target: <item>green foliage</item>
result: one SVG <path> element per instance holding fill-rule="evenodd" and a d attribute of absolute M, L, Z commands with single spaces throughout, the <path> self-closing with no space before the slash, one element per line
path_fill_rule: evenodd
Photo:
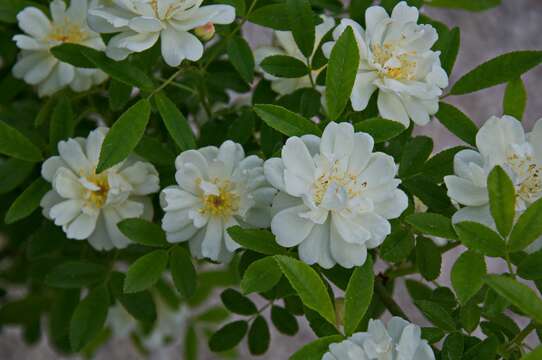
<path fill-rule="evenodd" d="M 154 247 L 165 247 L 169 245 L 166 239 L 165 234 L 159 225 L 152 223 L 148 221 L 136 218 L 132 218 L 130 219 L 126 219 L 118 223 L 117 226 L 122 233 L 131 240 L 139 244 Z"/>
<path fill-rule="evenodd" d="M 395 121 L 387 120 L 380 117 L 376 117 L 374 118 L 368 119 L 355 123 L 354 127 L 357 132 L 363 132 L 367 133 L 373 137 L 375 143 L 381 143 L 390 140 L 394 138 L 407 129 L 399 123 Z"/>
<path fill-rule="evenodd" d="M 272 289 L 279 281 L 282 277 L 282 273 L 275 260 L 273 257 L 266 257 L 251 263 L 244 273 L 240 286 L 244 294 L 249 294 L 255 292 L 265 292 Z"/>
<path fill-rule="evenodd" d="M 247 42 L 241 37 L 236 36 L 231 38 L 228 42 L 227 52 L 230 60 L 235 68 L 241 76 L 247 83 L 252 83 L 254 76 L 255 61 L 251 50 Z"/>
<path fill-rule="evenodd" d="M 189 252 L 182 247 L 178 246 L 174 246 L 170 252 L 170 268 L 175 286 L 183 298 L 187 299 L 191 298 L 195 294 L 197 286 L 197 274 L 191 259 Z"/>
<path fill-rule="evenodd" d="M 488 177 L 487 184 L 489 195 L 491 213 L 499 232 L 503 236 L 507 236 L 511 229 L 514 221 L 515 213 L 515 203 L 516 197 L 514 185 L 504 170 L 500 166 L 496 166 L 490 173 Z"/>
<path fill-rule="evenodd" d="M 476 144 L 475 138 L 478 129 L 474 122 L 458 109 L 448 103 L 440 102 L 439 105 L 439 110 L 435 116 L 448 130 L 468 144 L 475 146 Z"/>
<path fill-rule="evenodd" d="M 354 333 L 358 327 L 359 323 L 367 311 L 372 300 L 374 283 L 373 264 L 372 258 L 368 257 L 364 265 L 355 269 L 350 278 L 345 294 L 345 306 L 344 327 L 346 335 L 350 335 Z"/>
<path fill-rule="evenodd" d="M 182 151 L 197 147 L 196 146 L 192 131 L 186 119 L 171 100 L 163 93 L 157 93 L 154 98 L 158 109 L 164 123 L 170 135 L 177 145 Z"/>
<path fill-rule="evenodd" d="M 507 246 L 510 252 L 522 250 L 542 235 L 542 223 L 540 220 L 542 216 L 542 199 L 539 199 L 530 206 L 518 219 L 511 232 Z"/>
<path fill-rule="evenodd" d="M 6 224 L 11 224 L 27 217 L 33 213 L 39 206 L 41 199 L 50 189 L 50 185 L 45 180 L 38 178 L 24 190 L 10 206 L 5 216 L 4 220 Z"/>
<path fill-rule="evenodd" d="M 123 113 L 119 119 L 115 123 L 106 136 L 103 143 L 100 154 L 100 159 L 96 171 L 99 173 L 124 160 L 135 148 L 143 135 L 149 119 L 151 109 L 148 100 L 142 99 Z"/>
<path fill-rule="evenodd" d="M 314 15 L 312 11 L 310 2 L 307 0 L 286 0 L 286 7 L 289 24 L 291 31 L 299 49 L 306 58 L 308 58 L 312 55 L 315 39 L 315 28 Z"/>
<path fill-rule="evenodd" d="M 486 264 L 483 256 L 477 253 L 470 251 L 466 251 L 457 260 L 454 265 L 451 272 L 451 281 L 459 301 L 463 305 L 479 291 L 483 285 L 483 278 L 486 274 Z"/>
<path fill-rule="evenodd" d="M 26 136 L 13 127 L 2 121 L 0 121 L 0 153 L 9 156 L 22 160 L 33 162 L 37 162 L 42 160 L 41 150 L 35 146 Z"/>
<path fill-rule="evenodd" d="M 461 242 L 470 249 L 478 252 L 484 255 L 494 257 L 505 257 L 506 243 L 498 234 L 486 226 L 475 222 L 466 221 L 456 224 L 455 228 L 459 236 Z"/>
<path fill-rule="evenodd" d="M 335 321 L 335 314 L 332 303 L 322 280 L 314 269 L 300 261 L 283 255 L 276 255 L 275 258 L 284 275 L 298 294 L 305 306 L 316 311 L 325 319 L 333 324 Z"/>
<path fill-rule="evenodd" d="M 54 267 L 47 275 L 45 281 L 48 286 L 60 288 L 78 288 L 85 287 L 96 284 L 105 279 L 107 272 L 107 268 L 100 264 L 84 261 L 68 261 Z"/>
<path fill-rule="evenodd" d="M 311 121 L 303 117 L 280 106 L 267 104 L 263 104 L 259 105 L 255 105 L 254 109 L 257 115 L 270 127 L 287 136 L 299 136 L 307 134 L 321 135 L 321 130 Z"/>
<path fill-rule="evenodd" d="M 460 78 L 452 88 L 451 93 L 455 95 L 466 94 L 507 82 L 515 80 L 523 74 L 542 62 L 542 51 L 518 51 L 501 55 L 482 64 Z"/>
<path fill-rule="evenodd" d="M 521 78 L 517 78 L 508 82 L 505 92 L 503 102 L 503 113 L 514 117 L 521 121 L 526 107 L 527 99 L 527 93 L 523 82 Z"/>
<path fill-rule="evenodd" d="M 268 57 L 267 57 L 262 61 L 261 66 L 266 72 L 275 76 L 283 78 L 297 78 L 302 77 L 308 74 L 310 70 L 305 63 L 298 59 L 290 56 L 284 55 L 273 55 Z"/>
<path fill-rule="evenodd" d="M 326 74 L 326 101 L 330 120 L 336 120 L 340 116 L 348 102 L 349 96 L 352 90 L 358 69 L 359 61 L 359 49 L 351 27 L 347 27 L 335 44 L 331 53 Z"/>
<path fill-rule="evenodd" d="M 141 257 L 130 266 L 127 272 L 124 284 L 124 293 L 135 293 L 147 289 L 156 283 L 161 276 L 167 265 L 168 259 L 168 253 L 164 250 L 156 250 Z"/>
<path fill-rule="evenodd" d="M 105 322 L 108 310 L 109 302 L 109 294 L 105 285 L 101 285 L 89 291 L 89 293 L 76 307 L 70 322 L 70 340 L 72 351 L 79 351 L 96 337 L 102 328 Z"/>

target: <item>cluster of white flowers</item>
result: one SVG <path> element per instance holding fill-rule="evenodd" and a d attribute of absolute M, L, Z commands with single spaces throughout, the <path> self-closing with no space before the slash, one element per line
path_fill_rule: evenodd
<path fill-rule="evenodd" d="M 51 48 L 65 43 L 74 43 L 100 50 L 105 50 L 105 45 L 100 36 L 88 27 L 86 17 L 88 4 L 87 0 L 72 0 L 68 9 L 63 0 L 53 0 L 50 5 L 51 22 L 40 9 L 33 7 L 27 7 L 17 15 L 18 25 L 27 35 L 15 35 L 13 39 L 21 50 L 20 58 L 13 68 L 13 73 L 16 78 L 24 79 L 28 84 L 37 85 L 39 96 L 49 95 L 69 85 L 71 89 L 78 92 L 88 90 L 92 85 L 102 83 L 108 77 L 101 70 L 75 67 L 67 63 L 59 61 L 50 51 Z"/>
<path fill-rule="evenodd" d="M 398 317 L 393 317 L 388 323 L 387 329 L 380 320 L 370 320 L 367 332 L 361 332 L 354 334 L 349 338 L 339 343 L 334 343 L 329 346 L 329 351 L 322 358 L 322 360 L 434 360 L 435 358 L 433 351 L 427 342 L 421 338 L 421 330 L 419 326 L 410 323 Z"/>
<path fill-rule="evenodd" d="M 453 222 L 472 221 L 482 223 L 495 228 L 495 224 L 490 214 L 487 181 L 488 173 L 496 166 L 500 166 L 506 171 L 515 187 L 516 193 L 516 212 L 518 217 L 530 204 L 542 197 L 542 119 L 537 121 L 531 133 L 526 135 L 522 125 L 517 119 L 509 116 L 503 116 L 502 118 L 492 117 L 481 127 L 476 136 L 476 143 L 478 151 L 468 149 L 458 152 L 454 159 L 454 169 L 455 175 L 446 176 L 444 180 L 448 189 L 448 194 L 451 199 L 464 206 L 453 215 Z M 542 248 L 542 238 L 527 247 L 527 251 L 532 252 Z"/>
<path fill-rule="evenodd" d="M 126 247 L 130 242 L 117 227 L 117 223 L 123 219 L 139 217 L 150 220 L 153 216 L 153 208 L 150 199 L 144 196 L 157 192 L 159 188 L 158 171 L 149 163 L 141 161 L 132 156 L 120 163 L 100 173 L 95 173 L 103 141 L 108 129 L 101 127 L 91 132 L 87 138 L 77 138 L 59 142 L 58 147 L 59 156 L 53 156 L 44 162 L 42 168 L 42 177 L 52 184 L 52 189 L 43 198 L 41 202 L 44 216 L 53 220 L 55 224 L 61 226 L 68 238 L 80 240 L 88 239 L 89 243 L 97 250 L 107 250 Z"/>

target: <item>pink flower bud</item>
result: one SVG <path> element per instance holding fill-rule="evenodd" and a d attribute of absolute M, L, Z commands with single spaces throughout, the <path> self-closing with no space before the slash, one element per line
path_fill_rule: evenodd
<path fill-rule="evenodd" d="M 203 41 L 209 41 L 214 36 L 215 32 L 215 28 L 213 23 L 209 22 L 204 25 L 197 27 L 194 32 L 197 37 Z"/>

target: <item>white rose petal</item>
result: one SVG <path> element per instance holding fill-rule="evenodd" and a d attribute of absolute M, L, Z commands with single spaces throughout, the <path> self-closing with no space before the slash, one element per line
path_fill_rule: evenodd
<path fill-rule="evenodd" d="M 293 137 L 289 138 L 282 150 L 282 158 L 273 158 L 266 161 L 264 168 L 268 181 L 280 190 L 274 201 L 273 208 L 274 216 L 271 223 L 271 229 L 280 245 L 287 247 L 299 246 L 299 257 L 310 265 L 316 263 L 325 268 L 330 268 L 337 264 L 347 268 L 361 265 L 365 262 L 368 248 L 379 246 L 391 230 L 389 219 L 396 218 L 407 208 L 408 202 L 406 195 L 396 187 L 401 183 L 396 177 L 397 167 L 391 157 L 385 154 L 372 152 L 374 141 L 369 135 L 362 133 L 355 133 L 352 125 L 348 123 L 332 123 L 326 126 L 321 139 L 315 136 Z"/>

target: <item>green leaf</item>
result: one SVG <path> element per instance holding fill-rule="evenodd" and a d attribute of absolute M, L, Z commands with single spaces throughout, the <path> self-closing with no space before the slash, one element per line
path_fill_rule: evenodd
<path fill-rule="evenodd" d="M 290 357 L 289 360 L 321 360 L 323 356 L 329 349 L 329 345 L 335 343 L 341 342 L 344 338 L 340 335 L 333 335 L 331 336 L 323 337 L 316 340 L 304 346 Z"/>
<path fill-rule="evenodd" d="M 431 180 L 436 183 L 442 183 L 444 176 L 454 174 L 454 159 L 456 154 L 460 151 L 467 148 L 462 146 L 456 146 L 458 147 L 449 148 L 438 153 L 430 157 L 423 167 L 422 172 L 423 176 Z"/>
<path fill-rule="evenodd" d="M 515 189 L 513 184 L 506 172 L 499 166 L 495 166 L 488 176 L 487 183 L 491 213 L 500 234 L 504 237 L 508 235 L 513 225 L 515 214 Z"/>
<path fill-rule="evenodd" d="M 398 173 L 401 178 L 420 172 L 423 167 L 425 162 L 431 154 L 433 147 L 433 142 L 431 138 L 424 136 L 416 136 L 406 144 L 403 149 Z"/>
<path fill-rule="evenodd" d="M 284 15 L 288 13 L 288 11 L 285 4 L 273 4 L 260 7 L 252 12 L 248 17 L 249 21 L 255 24 L 274 29 L 275 30 L 286 31 L 290 31 L 289 21 L 287 16 Z"/>
<path fill-rule="evenodd" d="M 33 162 L 37 162 L 42 160 L 41 151 L 25 136 L 16 129 L 8 125 L 8 124 L 0 120 L 0 153 L 9 156 L 22 160 Z"/>
<path fill-rule="evenodd" d="M 166 250 L 160 250 L 156 250 L 143 256 L 138 259 L 129 267 L 124 284 L 124 293 L 135 293 L 147 289 L 155 284 L 161 276 L 167 265 L 168 259 L 168 254 Z"/>
<path fill-rule="evenodd" d="M 442 67 L 446 72 L 449 76 L 452 73 L 453 67 L 457 58 L 460 46 L 460 29 L 457 27 L 455 27 L 442 36 L 439 40 L 435 49 L 436 50 L 441 52 L 440 58 Z"/>
<path fill-rule="evenodd" d="M 67 97 L 61 97 L 58 101 L 53 111 L 50 124 L 49 133 L 49 142 L 53 150 L 56 150 L 59 141 L 64 140 L 73 136 L 76 123 L 75 124 L 76 119 L 73 110 L 70 99 Z"/>
<path fill-rule="evenodd" d="M 198 341 L 197 334 L 195 329 L 194 324 L 190 324 L 186 332 L 184 339 L 184 360 L 198 360 Z M 244 4 L 244 0 L 242 3 Z"/>
<path fill-rule="evenodd" d="M 7 225 L 23 219 L 29 216 L 39 207 L 41 199 L 50 189 L 50 184 L 41 178 L 38 178 L 22 192 L 10 206 L 5 216 L 4 220 Z"/>
<path fill-rule="evenodd" d="M 5 194 L 13 190 L 22 184 L 25 179 L 29 176 L 34 168 L 35 163 L 25 161 L 14 158 L 10 158 L 0 164 L 0 194 Z"/>
<path fill-rule="evenodd" d="M 448 130 L 462 140 L 471 145 L 476 146 L 476 136 L 478 129 L 475 123 L 461 111 L 448 103 L 440 102 L 439 105 L 439 110 L 435 116 Z"/>
<path fill-rule="evenodd" d="M 83 54 L 81 50 L 81 46 L 73 43 L 64 43 L 54 47 L 50 49 L 51 53 L 59 60 L 66 63 L 70 64 L 76 67 L 83 68 L 96 68 L 96 65 L 91 61 Z"/>
<path fill-rule="evenodd" d="M 284 55 L 274 55 L 267 57 L 262 61 L 260 65 L 264 71 L 268 73 L 277 77 L 284 78 L 299 78 L 305 76 L 309 73 L 309 69 L 305 63 L 298 59 L 290 56 Z"/>
<path fill-rule="evenodd" d="M 270 334 L 268 325 L 266 320 L 261 316 L 257 316 L 253 322 L 249 330 L 248 337 L 248 342 L 249 350 L 252 355 L 259 355 L 263 354 L 268 350 L 270 341 Z"/>
<path fill-rule="evenodd" d="M 71 260 L 56 266 L 48 273 L 45 279 L 45 284 L 51 287 L 62 288 L 78 288 L 90 286 L 104 280 L 107 274 L 107 268 L 103 265 L 81 260 Z"/>
<path fill-rule="evenodd" d="M 118 272 L 112 272 L 109 285 L 113 295 L 122 305 L 126 311 L 132 315 L 136 319 L 145 323 L 152 324 L 157 318 L 156 306 L 150 291 L 142 291 L 130 294 L 123 293 L 123 285 L 125 280 L 125 276 Z"/>
<path fill-rule="evenodd" d="M 80 45 L 72 44 L 72 46 L 80 48 L 79 50 L 90 62 L 113 78 L 123 83 L 135 86 L 144 91 L 150 91 L 153 89 L 153 85 L 152 81 L 143 71 L 126 61 L 117 62 L 107 57 L 104 53 L 91 48 L 85 47 Z"/>
<path fill-rule="evenodd" d="M 369 255 L 364 265 L 359 267 L 356 267 L 350 278 L 345 294 L 345 304 L 344 327 L 345 334 L 348 336 L 352 335 L 356 330 L 360 322 L 367 311 L 373 296 L 374 284 L 373 261 Z"/>
<path fill-rule="evenodd" d="M 227 49 L 228 57 L 234 67 L 241 76 L 246 83 L 252 83 L 254 76 L 255 60 L 251 49 L 246 40 L 238 36 L 234 36 L 228 40 L 228 44 Z"/>
<path fill-rule="evenodd" d="M 373 5 L 373 0 L 351 0 L 349 7 L 349 14 L 351 19 L 357 22 L 365 28 L 365 13 L 368 8 Z"/>
<path fill-rule="evenodd" d="M 542 359 L 542 345 L 536 348 L 531 352 L 525 355 L 520 359 L 522 360 L 538 360 Z"/>
<path fill-rule="evenodd" d="M 405 221 L 416 229 L 424 234 L 449 239 L 456 240 L 457 236 L 453 227 L 450 219 L 442 215 L 434 213 L 415 213 L 406 217 Z"/>
<path fill-rule="evenodd" d="M 542 251 L 541 250 L 527 255 L 519 264 L 517 269 L 518 271 L 518 275 L 525 279 L 532 280 L 537 280 L 542 279 Z"/>
<path fill-rule="evenodd" d="M 258 312 L 256 305 L 247 297 L 243 295 L 237 291 L 233 289 L 225 289 L 221 294 L 221 299 L 226 308 L 233 313 L 243 315 L 252 315 Z"/>
<path fill-rule="evenodd" d="M 461 360 L 462 358 L 464 347 L 464 342 L 463 335 L 459 333 L 453 333 L 448 335 L 443 344 L 442 352 L 440 357 L 445 360 Z"/>
<path fill-rule="evenodd" d="M 383 243 L 380 247 L 380 256 L 383 260 L 396 263 L 405 260 L 409 256 L 413 249 L 415 245 L 414 238 L 411 232 L 404 229 L 400 227 L 395 228 L 397 229 L 393 229 L 391 234 L 386 237 Z"/>
<path fill-rule="evenodd" d="M 542 51 L 517 51 L 501 55 L 482 64 L 459 79 L 452 88 L 451 94 L 458 95 L 465 94 L 473 92 L 517 79 L 524 73 L 537 66 L 542 62 Z"/>
<path fill-rule="evenodd" d="M 110 82 L 108 90 L 109 94 L 109 105 L 112 111 L 119 111 L 123 109 L 130 99 L 132 92 L 132 86 L 121 82 L 114 79 L 113 78 Z"/>
<path fill-rule="evenodd" d="M 0 3 L 0 22 L 11 23 L 15 24 L 17 21 L 16 15 L 26 7 L 37 7 L 44 11 L 44 7 L 40 4 L 33 1 L 25 0 L 2 0 Z"/>
<path fill-rule="evenodd" d="M 164 232 L 159 225 L 139 218 L 131 218 L 120 221 L 117 226 L 122 233 L 131 240 L 139 244 L 154 247 L 165 247 L 169 245 L 166 239 Z"/>
<path fill-rule="evenodd" d="M 109 303 L 109 294 L 105 285 L 100 285 L 90 291 L 86 298 L 79 303 L 75 310 L 70 323 L 70 342 L 73 351 L 78 352 L 98 335 L 104 326 L 108 311 Z"/>
<path fill-rule="evenodd" d="M 384 119 L 380 117 L 375 117 L 355 123 L 354 128 L 356 132 L 363 132 L 367 133 L 373 137 L 375 143 L 381 143 L 389 140 L 394 138 L 403 132 L 406 128 L 401 124 L 395 121 L 389 120 Z"/>
<path fill-rule="evenodd" d="M 440 212 L 448 213 L 455 210 L 452 206 L 450 199 L 447 195 L 446 190 L 444 186 L 435 184 L 422 174 L 418 174 L 402 181 L 403 186 L 411 193 L 417 197 L 432 210 Z"/>
<path fill-rule="evenodd" d="M 170 260 L 170 268 L 174 283 L 177 289 L 184 299 L 189 299 L 195 294 L 197 286 L 197 274 L 191 259 L 190 255 L 187 250 L 179 246 L 175 246 L 171 249 Z"/>
<path fill-rule="evenodd" d="M 414 302 L 416 306 L 420 309 L 424 316 L 432 323 L 443 330 L 448 332 L 452 332 L 456 330 L 456 326 L 454 320 L 451 315 L 447 310 L 437 303 L 432 301 L 422 300 L 415 300 Z"/>
<path fill-rule="evenodd" d="M 235 226 L 227 229 L 228 233 L 234 241 L 246 248 L 265 255 L 283 254 L 287 251 L 276 243 L 274 235 L 270 232 L 266 230 L 244 229 L 239 226 Z"/>
<path fill-rule="evenodd" d="M 314 14 L 312 10 L 310 2 L 307 0 L 286 0 L 286 7 L 289 24 L 291 31 L 297 46 L 303 55 L 307 58 L 311 57 L 314 48 L 315 36 L 315 29 Z"/>
<path fill-rule="evenodd" d="M 425 5 L 435 7 L 440 7 L 456 9 L 461 9 L 471 11 L 483 11 L 500 5 L 502 0 L 478 0 L 474 1 L 468 0 L 425 0 L 424 3 Z"/>
<path fill-rule="evenodd" d="M 330 298 L 326 288 L 322 280 L 316 271 L 306 264 L 298 260 L 282 255 L 276 255 L 275 259 L 284 274 L 301 299 L 304 305 L 315 311 L 333 325 L 335 322 L 335 312 Z"/>
<path fill-rule="evenodd" d="M 248 322 L 240 320 L 225 325 L 212 335 L 209 342 L 209 346 L 212 352 L 222 352 L 231 349 L 237 345 L 243 338 L 246 334 L 248 329 Z"/>
<path fill-rule="evenodd" d="M 521 121 L 526 107 L 527 99 L 527 93 L 523 82 L 521 78 L 519 78 L 509 81 L 506 87 L 503 102 L 503 114 L 512 116 Z"/>
<path fill-rule="evenodd" d="M 497 354 L 497 347 L 499 346 L 499 342 L 496 337 L 489 337 L 483 341 L 476 344 L 477 345 L 472 346 L 465 351 L 462 360 L 492 360 L 496 358 Z"/>
<path fill-rule="evenodd" d="M 340 116 L 349 100 L 352 90 L 358 69 L 359 61 L 359 49 L 351 27 L 347 27 L 335 44 L 332 49 L 328 64 L 326 76 L 326 98 L 328 111 L 330 120 L 336 120 Z"/>
<path fill-rule="evenodd" d="M 451 271 L 451 281 L 459 302 L 463 305 L 479 291 L 483 285 L 483 278 L 486 274 L 486 264 L 483 256 L 477 253 L 470 251 L 466 251 L 457 259 Z"/>
<path fill-rule="evenodd" d="M 313 134 L 321 137 L 322 132 L 318 126 L 310 120 L 303 117 L 280 106 L 268 104 L 259 104 L 254 106 L 254 110 L 259 117 L 270 127 L 288 136 L 300 136 L 308 134 Z"/>
<path fill-rule="evenodd" d="M 255 132 L 256 116 L 251 109 L 247 109 L 242 111 L 239 117 L 236 118 L 231 124 L 228 130 L 227 138 L 231 139 L 231 140 L 240 144 L 245 144 L 251 140 Z"/>
<path fill-rule="evenodd" d="M 484 255 L 492 257 L 505 257 L 506 245 L 503 239 L 495 232 L 486 226 L 475 222 L 465 221 L 454 225 L 455 228 L 461 242 L 470 249 L 479 252 Z"/>
<path fill-rule="evenodd" d="M 510 252 L 520 251 L 537 239 L 542 235 L 542 199 L 539 199 L 530 205 L 527 209 L 519 218 L 513 228 L 509 237 L 508 248 Z"/>
<path fill-rule="evenodd" d="M 122 161 L 131 154 L 144 134 L 145 129 L 149 120 L 151 108 L 148 100 L 142 99 L 125 111 L 110 129 L 105 138 L 101 149 L 99 161 L 96 171 L 99 173 Z"/>
<path fill-rule="evenodd" d="M 416 264 L 420 273 L 426 280 L 430 281 L 434 280 L 439 277 L 441 271 L 442 259 L 439 249 L 431 239 L 426 238 L 422 236 L 418 236 L 416 240 Z"/>
<path fill-rule="evenodd" d="M 273 257 L 266 257 L 256 261 L 249 265 L 249 266 L 243 275 L 240 286 L 244 294 L 248 294 L 256 292 L 260 293 L 265 292 L 273 288 L 278 283 L 282 276 L 282 273 Z"/>
<path fill-rule="evenodd" d="M 535 321 L 542 324 L 542 301 L 539 296 L 530 288 L 526 285 L 519 282 L 507 276 L 501 275 L 487 275 L 485 278 L 485 282 L 502 297 L 521 310 L 526 315 L 530 317 Z"/>
<path fill-rule="evenodd" d="M 481 308 L 478 306 L 477 301 L 473 298 L 465 304 L 466 305 L 461 306 L 459 316 L 461 325 L 467 332 L 471 333 L 477 328 L 480 321 L 481 312 Z"/>
<path fill-rule="evenodd" d="M 291 336 L 295 335 L 299 330 L 299 326 L 297 321 L 294 315 L 293 315 L 287 310 L 279 306 L 273 305 L 271 309 L 271 319 L 274 325 L 279 332 L 286 335 Z"/>
<path fill-rule="evenodd" d="M 54 293 L 48 316 L 48 337 L 55 347 L 64 352 L 71 352 L 71 346 L 69 340 L 69 335 L 70 321 L 74 311 L 78 304 L 80 299 L 80 293 L 79 289 L 72 289 L 68 290 L 59 290 Z"/>

